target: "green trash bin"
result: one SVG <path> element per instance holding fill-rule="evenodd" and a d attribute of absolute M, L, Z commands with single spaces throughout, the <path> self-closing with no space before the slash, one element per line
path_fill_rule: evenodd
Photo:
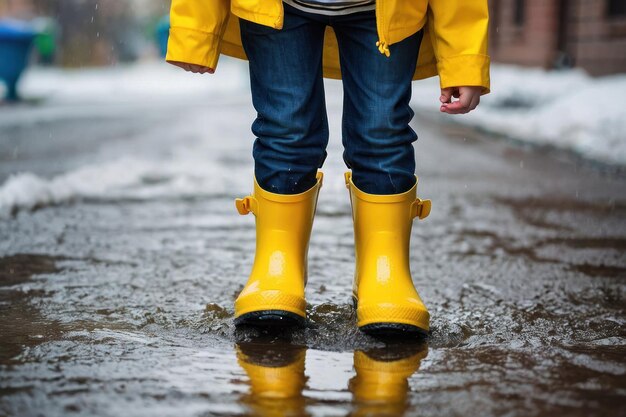
<path fill-rule="evenodd" d="M 33 20 L 32 23 L 37 33 L 37 35 L 34 40 L 34 49 L 36 50 L 38 57 L 38 63 L 45 65 L 50 65 L 54 63 L 55 55 L 57 48 L 57 42 L 58 24 L 53 18 L 47 17 L 41 17 Z"/>

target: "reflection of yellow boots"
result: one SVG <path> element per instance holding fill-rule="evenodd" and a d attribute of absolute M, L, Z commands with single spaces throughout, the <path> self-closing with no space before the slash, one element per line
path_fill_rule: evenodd
<path fill-rule="evenodd" d="M 368 194 L 358 189 L 352 181 L 351 172 L 346 172 L 345 177 L 347 187 L 350 193 L 354 225 L 355 241 L 356 267 L 353 293 L 357 306 L 358 325 L 361 330 L 373 334 L 389 334 L 409 332 L 417 334 L 426 333 L 429 329 L 429 313 L 413 285 L 409 263 L 409 246 L 412 222 L 415 217 L 422 219 L 429 215 L 431 204 L 430 200 L 421 200 L 416 197 L 417 182 L 409 191 L 400 194 L 384 195 Z"/>
<path fill-rule="evenodd" d="M 250 380 L 250 393 L 241 400 L 253 409 L 255 415 L 266 416 L 299 416 L 305 414 L 305 400 L 302 394 L 306 381 L 304 373 L 306 348 L 302 346 L 243 343 L 237 345 L 237 356 L 239 365 L 243 368 Z"/>
<path fill-rule="evenodd" d="M 356 375 L 350 380 L 349 388 L 353 395 L 355 406 L 355 415 L 380 416 L 395 416 L 402 415 L 407 409 L 408 378 L 418 370 L 421 362 L 427 355 L 427 347 L 423 345 L 414 350 L 386 348 L 366 352 L 360 351 L 354 351 L 354 364 Z"/>
<path fill-rule="evenodd" d="M 254 263 L 248 282 L 235 302 L 235 324 L 257 324 L 286 325 L 303 324 L 305 317 L 305 306 L 304 289 L 307 277 L 307 251 L 318 195 L 322 182 L 323 174 L 318 171 L 316 184 L 308 190 L 299 194 L 275 194 L 262 189 L 255 180 L 253 195 L 235 201 L 240 214 L 254 213 L 256 218 L 256 251 Z"/>

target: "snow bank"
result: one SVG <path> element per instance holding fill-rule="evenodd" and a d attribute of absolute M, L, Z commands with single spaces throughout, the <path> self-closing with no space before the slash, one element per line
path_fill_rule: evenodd
<path fill-rule="evenodd" d="M 147 167 L 137 161 L 122 160 L 115 163 L 89 168 L 84 168 L 50 179 L 41 178 L 31 173 L 21 173 L 10 176 L 0 189 L 0 218 L 10 214 L 10 210 L 18 208 L 32 209 L 38 206 L 43 206 L 51 204 L 55 204 L 79 197 L 95 197 L 103 195 L 112 189 L 126 187 L 136 184 L 142 176 L 147 173 Z"/>
<path fill-rule="evenodd" d="M 123 157 L 106 162 L 79 168 L 51 178 L 43 178 L 28 172 L 13 174 L 0 186 L 0 219 L 9 217 L 13 211 L 21 209 L 31 210 L 35 208 L 84 199 L 101 200 L 148 200 L 162 198 L 192 198 L 222 195 L 237 187 L 243 179 L 231 176 L 214 161 L 203 153 L 204 149 L 197 147 L 174 153 L 166 159 L 152 158 Z"/>
<path fill-rule="evenodd" d="M 626 74 L 592 79 L 580 70 L 558 71 L 549 71 L 501 65 L 494 65 L 492 69 L 492 93 L 482 98 L 479 109 L 466 115 L 456 116 L 452 120 L 480 128 L 486 131 L 504 135 L 519 140 L 541 145 L 547 145 L 572 151 L 586 158 L 610 164 L 626 165 L 626 108 L 621 101 L 626 92 Z M 413 105 L 421 110 L 431 109 L 435 107 L 430 97 L 438 98 L 437 85 L 431 81 L 421 84 L 417 83 Z"/>
<path fill-rule="evenodd" d="M 162 61 L 150 61 L 129 65 L 120 65 L 112 67 L 69 69 L 34 67 L 27 69 L 19 85 L 20 94 L 24 99 L 37 98 L 45 98 L 47 104 L 84 102 L 94 104 L 105 102 L 133 102 L 149 100 L 155 97 L 171 97 L 212 93 L 225 93 L 247 87 L 248 79 L 246 68 L 235 60 L 226 58 L 220 61 L 220 82 L 215 82 L 211 75 L 192 74 Z M 4 88 L 0 82 L 0 89 Z"/>

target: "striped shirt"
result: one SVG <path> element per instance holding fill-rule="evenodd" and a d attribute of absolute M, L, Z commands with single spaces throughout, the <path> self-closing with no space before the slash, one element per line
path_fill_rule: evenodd
<path fill-rule="evenodd" d="M 342 15 L 364 11 L 368 11 L 375 10 L 375 0 L 283 0 L 283 2 L 298 9 L 306 12 L 327 15 Z"/>

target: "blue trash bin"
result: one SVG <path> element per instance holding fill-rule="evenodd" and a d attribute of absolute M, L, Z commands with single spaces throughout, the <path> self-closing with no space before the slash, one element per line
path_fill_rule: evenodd
<path fill-rule="evenodd" d="M 21 75 L 28 63 L 28 58 L 36 33 L 28 24 L 14 20 L 0 19 L 0 78 L 6 83 L 7 89 L 7 94 L 6 99 L 11 100 L 18 100 L 17 83 Z"/>
<path fill-rule="evenodd" d="M 169 14 L 160 19 L 156 27 L 156 38 L 160 53 L 163 58 L 166 56 L 168 39 L 169 37 L 170 21 Z"/>

